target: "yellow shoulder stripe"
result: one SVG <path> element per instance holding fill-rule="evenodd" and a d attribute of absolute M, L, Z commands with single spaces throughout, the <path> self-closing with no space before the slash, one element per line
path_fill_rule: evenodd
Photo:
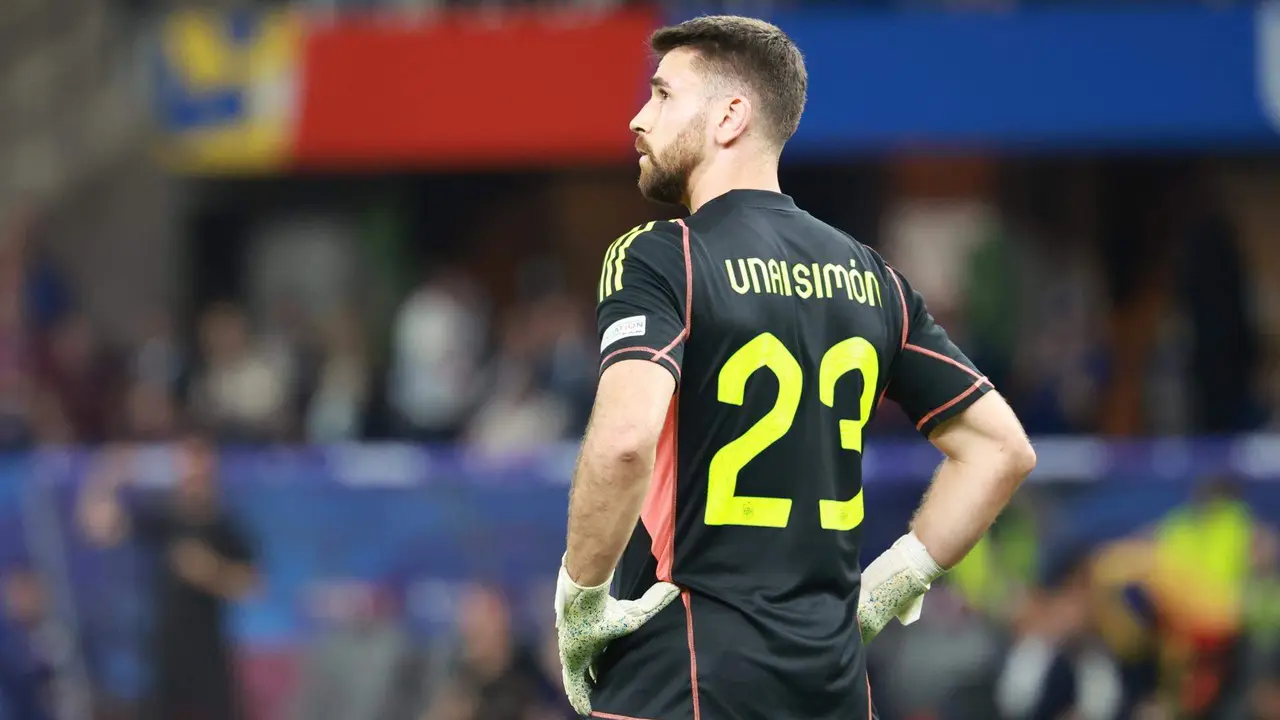
<path fill-rule="evenodd" d="M 657 221 L 652 221 L 646 224 L 638 226 L 616 239 L 610 246 L 605 255 L 598 286 L 598 301 L 605 299 L 615 292 L 620 291 L 623 286 L 623 265 L 628 249 L 637 237 L 644 233 L 652 230 Z"/>

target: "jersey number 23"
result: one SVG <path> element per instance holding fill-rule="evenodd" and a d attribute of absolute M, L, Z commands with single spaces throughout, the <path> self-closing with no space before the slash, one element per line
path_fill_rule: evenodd
<path fill-rule="evenodd" d="M 723 365 L 718 376 L 718 401 L 741 407 L 748 378 L 760 369 L 767 369 L 775 375 L 779 386 L 777 398 L 771 410 L 741 435 L 721 448 L 710 461 L 705 517 L 707 525 L 733 525 L 784 528 L 789 521 L 793 500 L 787 498 L 742 496 L 736 494 L 737 478 L 743 467 L 790 430 L 804 389 L 804 374 L 798 361 L 776 336 L 767 332 L 757 336 L 734 353 Z M 862 337 L 851 337 L 832 346 L 822 357 L 818 373 L 818 392 L 821 403 L 834 408 L 835 384 L 845 374 L 856 371 L 863 375 L 859 418 L 839 420 L 841 448 L 862 452 L 864 427 L 870 416 L 879 370 L 877 354 L 873 345 Z M 853 498 L 846 500 L 822 499 L 819 504 L 821 528 L 839 531 L 851 530 L 861 524 L 864 516 L 863 495 L 860 489 Z"/>

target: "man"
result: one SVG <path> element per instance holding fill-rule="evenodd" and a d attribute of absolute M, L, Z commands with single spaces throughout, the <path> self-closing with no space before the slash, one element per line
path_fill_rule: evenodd
<path fill-rule="evenodd" d="M 164 505 L 144 506 L 127 515 L 118 496 L 119 487 L 128 479 L 127 468 L 115 461 L 109 472 L 89 482 L 81 505 L 81 520 L 90 538 L 101 544 L 116 543 L 132 531 L 159 558 L 155 606 L 157 615 L 149 660 L 153 674 L 151 716 L 159 720 L 233 720 L 240 716 L 233 680 L 232 653 L 225 628 L 227 603 L 244 598 L 257 583 L 249 543 L 217 503 L 217 452 L 203 436 L 191 436 L 178 444 L 177 459 L 179 478 L 175 495 Z"/>
<path fill-rule="evenodd" d="M 1054 720 L 1065 717 L 1087 720 L 1109 720 L 1133 715 L 1121 712 L 1124 695 L 1121 671 L 1112 657 L 1096 640 L 1092 597 L 1096 592 L 1092 553 L 1088 547 L 1071 547 L 1048 558 L 1016 626 L 1013 642 L 1005 658 L 996 687 L 995 699 L 999 710 L 994 716 L 1022 720 Z"/>
<path fill-rule="evenodd" d="M 497 587 L 478 584 L 469 588 L 463 600 L 458 618 L 458 644 L 450 653 L 428 708 L 420 720 L 452 720 L 490 718 L 509 720 L 542 720 L 548 717 L 552 692 L 540 670 L 535 651 L 513 632 L 511 608 Z"/>
<path fill-rule="evenodd" d="M 632 122 L 640 154 L 640 189 L 649 199 L 685 205 L 693 214 L 682 220 L 644 224 L 610 246 L 598 285 L 602 367 L 592 419 L 584 440 L 570 498 L 567 547 L 557 586 L 557 624 L 567 694 L 578 711 L 602 717 L 653 720 L 803 720 L 868 718 L 872 713 L 862 646 L 895 615 L 911 620 L 928 585 L 974 546 L 1034 464 L 1034 452 L 1012 411 L 930 317 L 920 296 L 874 252 L 800 210 L 780 191 L 777 170 L 782 147 L 797 128 L 805 99 L 806 73 L 800 53 L 786 35 L 768 23 L 739 17 L 703 17 L 654 33 L 650 44 L 660 59 L 648 101 Z M 909 532 L 860 574 L 863 428 L 883 396 L 896 400 L 945 457 Z"/>
<path fill-rule="evenodd" d="M 4 720 L 50 720 L 56 716 L 54 703 L 59 660 L 56 639 L 58 629 L 49 616 L 45 588 L 34 570 L 23 563 L 0 575 L 3 594 L 0 618 L 0 717 Z"/>
<path fill-rule="evenodd" d="M 417 717 L 424 700 L 423 686 L 428 679 L 426 658 L 420 653 L 399 619 L 399 608 L 388 590 L 363 583 L 326 583 L 326 596 L 331 590 L 337 602 L 321 602 L 326 608 L 323 619 L 328 626 L 307 654 L 293 716 L 297 720 L 380 720 Z"/>

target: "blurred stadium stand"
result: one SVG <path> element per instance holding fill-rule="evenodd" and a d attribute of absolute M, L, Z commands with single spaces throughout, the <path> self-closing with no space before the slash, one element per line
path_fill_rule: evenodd
<path fill-rule="evenodd" d="M 648 71 L 643 38 L 656 24 L 706 11 L 766 13 L 796 37 L 811 64 L 811 106 L 784 163 L 783 186 L 803 206 L 881 251 L 924 292 L 934 312 L 1010 400 L 1036 439 L 1041 466 L 991 536 L 929 597 L 921 624 L 888 631 L 872 647 L 872 679 L 884 720 L 973 720 L 1072 717 L 1280 719 L 1280 92 L 1280 5 L 1265 3 L 857 0 L 699 2 L 360 0 L 276 2 L 0 1 L 0 490 L 0 720 L 41 720 L 22 700 L 51 687 L 59 720 L 139 718 L 154 669 L 145 638 L 158 617 L 151 583 L 156 557 L 134 542 L 102 549 L 82 526 L 86 487 L 110 474 L 135 509 L 175 483 L 171 441 L 189 424 L 213 429 L 221 442 L 225 504 L 258 548 L 261 587 L 230 616 L 248 715 L 256 720 L 545 720 L 567 718 L 548 632 L 551 581 L 562 546 L 566 484 L 593 395 L 597 360 L 592 298 L 604 245 L 632 225 L 671 213 L 638 197 L 628 126 Z M 902 530 L 938 458 L 889 406 L 872 423 L 865 552 L 872 555 Z"/>

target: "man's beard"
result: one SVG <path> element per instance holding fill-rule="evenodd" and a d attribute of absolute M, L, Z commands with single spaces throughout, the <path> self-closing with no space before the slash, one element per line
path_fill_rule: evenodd
<path fill-rule="evenodd" d="M 642 165 L 638 185 L 643 196 L 650 200 L 664 204 L 681 205 L 686 201 L 691 175 L 702 159 L 699 130 L 703 125 L 700 118 L 694 118 L 677 136 L 670 146 L 663 151 L 661 160 L 653 153 L 648 153 L 648 169 Z"/>

